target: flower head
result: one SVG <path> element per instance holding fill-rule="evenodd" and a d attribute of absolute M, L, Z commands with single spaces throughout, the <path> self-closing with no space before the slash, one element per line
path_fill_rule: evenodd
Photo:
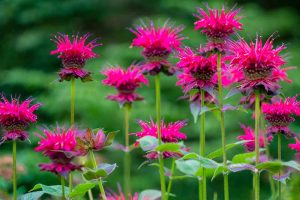
<path fill-rule="evenodd" d="M 10 101 L 3 96 L 2 95 L 2 99 L 0 101 L 0 126 L 4 128 L 6 130 L 2 139 L 3 141 L 10 140 L 15 140 L 19 139 L 23 141 L 24 140 L 28 138 L 28 134 L 24 130 L 32 123 L 36 122 L 37 118 L 37 115 L 33 113 L 40 107 L 40 104 L 29 105 L 32 103 L 33 99 L 28 99 L 22 102 L 19 101 L 19 99 L 11 99 L 11 101 Z"/>
<path fill-rule="evenodd" d="M 152 21 L 149 25 L 142 24 L 144 25 L 137 26 L 135 29 L 129 29 L 137 36 L 133 40 L 131 46 L 134 46 L 143 48 L 142 55 L 146 59 L 146 63 L 142 66 L 145 73 L 149 73 L 152 75 L 156 75 L 161 71 L 167 74 L 172 74 L 173 72 L 169 62 L 167 60 L 169 56 L 173 51 L 175 49 L 179 49 L 181 45 L 181 40 L 185 39 L 179 34 L 183 29 L 183 27 L 174 27 L 170 25 L 167 20 L 162 27 L 156 27 Z"/>
<path fill-rule="evenodd" d="M 268 129 L 269 134 L 270 133 L 276 133 L 280 132 L 284 134 L 288 137 L 295 135 L 290 131 L 290 130 L 288 126 L 295 120 L 294 115 L 300 116 L 300 102 L 297 101 L 297 96 L 293 96 L 295 97 L 289 97 L 284 100 L 280 100 L 272 99 L 273 103 L 263 103 L 262 106 L 262 111 L 265 115 L 265 119 L 269 122 L 270 126 Z"/>
<path fill-rule="evenodd" d="M 246 125 L 241 125 L 241 127 L 244 131 L 244 135 L 241 135 L 236 138 L 243 141 L 245 141 L 247 142 L 243 144 L 246 150 L 250 152 L 255 150 L 255 135 L 253 130 L 250 126 L 248 127 L 244 126 Z M 263 148 L 268 144 L 265 144 L 263 135 L 261 133 L 259 136 L 259 145 L 262 149 Z M 271 135 L 266 138 L 268 142 L 272 140 L 273 139 Z"/>
<path fill-rule="evenodd" d="M 97 130 L 94 134 L 94 131 L 90 129 L 87 129 L 87 130 L 83 132 L 78 134 L 77 141 L 77 148 L 81 153 L 81 155 L 86 155 L 90 150 L 97 151 L 102 150 L 106 145 L 107 138 L 103 130 L 101 129 Z"/>
<path fill-rule="evenodd" d="M 85 65 L 86 61 L 97 56 L 97 54 L 93 52 L 94 48 L 102 44 L 97 43 L 96 39 L 90 42 L 86 43 L 89 36 L 89 34 L 86 34 L 80 37 L 78 35 L 72 36 L 71 40 L 68 35 L 60 33 L 54 37 L 53 41 L 56 43 L 57 47 L 55 50 L 51 51 L 51 55 L 58 54 L 58 58 L 62 60 L 63 67 L 59 73 L 60 81 L 66 80 L 68 81 L 72 78 L 79 78 L 84 81 L 91 80 L 90 74 L 91 73 L 83 69 L 84 65 Z"/>
<path fill-rule="evenodd" d="M 109 86 L 114 87 L 118 90 L 118 94 L 114 95 L 109 95 L 107 98 L 114 101 L 118 101 L 121 104 L 127 103 L 131 103 L 135 101 L 143 100 L 143 97 L 142 97 L 135 92 L 135 90 L 143 84 L 147 85 L 148 81 L 138 68 L 135 66 L 130 66 L 127 70 L 120 67 L 110 68 L 107 69 L 102 72 L 106 77 L 102 82 L 104 85 L 108 85 Z"/>
<path fill-rule="evenodd" d="M 233 8 L 227 11 L 225 11 L 224 5 L 223 8 L 220 10 L 208 8 L 208 12 L 198 7 L 198 13 L 194 15 L 199 19 L 194 23 L 195 27 L 195 30 L 201 30 L 201 33 L 206 34 L 209 39 L 207 46 L 209 50 L 215 50 L 222 51 L 224 50 L 225 40 L 232 34 L 237 30 L 242 30 L 242 25 L 239 21 L 240 17 L 237 16 L 239 9 L 235 10 Z"/>
<path fill-rule="evenodd" d="M 285 81 L 290 82 L 287 77 L 286 72 L 288 68 L 284 69 L 280 68 L 286 63 L 283 59 L 279 54 L 285 48 L 284 44 L 276 48 L 273 48 L 273 44 L 274 40 L 271 35 L 263 45 L 262 37 L 256 37 L 256 41 L 249 44 L 243 39 L 237 42 L 231 42 L 229 46 L 230 46 L 230 51 L 232 54 L 231 61 L 231 65 L 236 71 L 235 75 L 236 75 L 235 79 L 241 82 L 240 88 L 242 92 L 251 92 L 258 89 L 262 90 L 263 92 L 275 94 L 280 87 L 279 81 Z"/>
<path fill-rule="evenodd" d="M 77 151 L 76 147 L 77 143 L 76 140 L 77 130 L 74 128 L 67 129 L 57 126 L 54 130 L 46 129 L 41 130 L 45 136 L 37 135 L 41 139 L 38 144 L 34 151 L 41 152 L 51 159 L 52 163 L 48 164 L 41 164 L 39 165 L 41 169 L 59 174 L 64 175 L 76 169 L 80 169 L 80 167 L 72 163 L 71 162 L 73 158 L 82 152 Z"/>
<path fill-rule="evenodd" d="M 295 142 L 297 143 L 293 144 L 290 144 L 288 145 L 289 147 L 290 148 L 297 151 L 298 152 L 300 152 L 300 141 L 296 138 L 295 137 Z"/>
<path fill-rule="evenodd" d="M 118 185 L 118 193 L 114 192 L 108 192 L 106 193 L 107 199 L 108 200 L 127 200 L 125 199 L 132 200 L 136 200 L 140 199 L 137 197 L 139 196 L 138 193 L 134 193 L 134 195 L 129 194 L 128 193 L 126 198 L 126 194 L 124 194 L 120 185 Z"/>

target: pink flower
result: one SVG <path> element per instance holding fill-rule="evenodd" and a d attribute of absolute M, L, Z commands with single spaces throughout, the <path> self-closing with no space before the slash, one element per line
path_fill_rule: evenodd
<path fill-rule="evenodd" d="M 114 87 L 118 90 L 118 94 L 108 96 L 107 98 L 114 101 L 118 101 L 119 103 L 123 105 L 125 103 L 131 103 L 135 101 L 139 101 L 144 99 L 134 91 L 143 84 L 147 85 L 148 81 L 138 68 L 135 66 L 130 66 L 127 70 L 120 67 L 110 68 L 107 69 L 102 72 L 106 77 L 102 82 L 105 85 L 109 86 Z"/>
<path fill-rule="evenodd" d="M 137 200 L 139 199 L 138 194 L 139 193 L 134 193 L 133 197 L 131 194 L 127 194 L 127 196 L 126 198 L 126 194 L 124 194 L 120 185 L 118 185 L 118 190 L 119 190 L 118 192 L 120 193 L 111 192 L 107 192 L 106 194 L 107 200 Z M 146 200 L 148 199 L 144 199 L 142 200 Z"/>
<path fill-rule="evenodd" d="M 11 99 L 11 101 L 10 101 L 3 96 L 2 95 L 2 99 L 0 101 L 0 126 L 4 128 L 5 132 L 3 138 L 2 137 L 2 142 L 9 140 L 15 140 L 19 139 L 23 141 L 27 139 L 28 135 L 25 131 L 26 128 L 32 123 L 36 122 L 37 120 L 37 115 L 33 113 L 39 108 L 41 104 L 35 104 L 30 106 L 31 102 L 33 101 L 32 99 L 28 99 L 20 103 L 19 99 Z"/>
<path fill-rule="evenodd" d="M 79 78 L 83 81 L 87 81 L 91 80 L 90 73 L 84 69 L 83 70 L 86 61 L 97 56 L 97 54 L 93 52 L 93 48 L 102 45 L 98 44 L 96 39 L 86 44 L 89 34 L 86 34 L 80 37 L 77 35 L 72 37 L 72 41 L 68 35 L 59 33 L 59 34 L 55 36 L 52 40 L 57 44 L 57 49 L 51 51 L 51 55 L 58 54 L 58 58 L 62 59 L 63 67 L 59 73 L 60 81 L 66 80 L 68 81 L 72 78 Z"/>
<path fill-rule="evenodd" d="M 244 131 L 244 135 L 241 135 L 236 138 L 243 141 L 247 141 L 247 142 L 243 144 L 246 150 L 250 152 L 255 150 L 255 136 L 254 131 L 250 126 L 248 127 L 244 126 L 246 125 L 241 125 L 241 127 Z M 259 144 L 260 148 L 264 148 L 266 145 L 264 141 L 264 138 L 261 132 L 259 135 Z M 268 142 L 272 140 L 273 139 L 272 136 L 269 136 L 266 138 Z"/>
<path fill-rule="evenodd" d="M 156 27 L 152 21 L 148 26 L 144 24 L 140 26 L 138 26 L 134 29 L 129 29 L 137 36 L 133 40 L 131 46 L 141 47 L 143 48 L 142 55 L 146 59 L 146 63 L 142 66 L 144 73 L 150 73 L 151 75 L 155 75 L 162 71 L 167 74 L 173 74 L 174 72 L 170 64 L 167 60 L 169 56 L 173 51 L 174 49 L 178 50 L 181 46 L 181 42 L 184 38 L 180 34 L 184 27 L 173 27 L 166 21 L 162 27 Z"/>
<path fill-rule="evenodd" d="M 77 141 L 77 145 L 76 149 L 82 153 L 79 154 L 84 155 L 86 155 L 90 150 L 97 151 L 102 150 L 105 146 L 105 145 L 107 138 L 105 134 L 102 129 L 99 129 L 95 134 L 92 129 L 87 129 L 87 130 L 83 132 L 78 134 Z"/>
<path fill-rule="evenodd" d="M 249 44 L 243 39 L 237 42 L 230 42 L 230 50 L 232 54 L 231 61 L 231 67 L 236 68 L 235 75 L 235 79 L 241 82 L 240 88 L 242 92 L 251 92 L 254 90 L 261 89 L 267 93 L 275 94 L 280 87 L 279 81 L 285 81 L 290 82 L 285 71 L 289 69 L 289 68 L 284 69 L 280 68 L 286 63 L 283 59 L 279 54 L 285 48 L 284 44 L 274 49 L 273 44 L 274 40 L 271 35 L 267 40 L 264 45 L 262 41 L 262 37 L 256 37 L 256 41 Z"/>
<path fill-rule="evenodd" d="M 57 126 L 54 130 L 47 129 L 43 129 L 42 131 L 46 137 L 39 135 L 37 136 L 41 139 L 38 144 L 34 151 L 41 152 L 51 159 L 52 163 L 48 164 L 41 164 L 39 165 L 41 169 L 59 174 L 64 175 L 76 169 L 80 169 L 80 167 L 72 163 L 71 162 L 73 158 L 82 152 L 77 151 L 76 147 L 77 143 L 76 140 L 77 130 L 74 128 L 67 129 Z"/>
<path fill-rule="evenodd" d="M 293 144 L 290 144 L 288 145 L 289 147 L 290 148 L 297 151 L 298 152 L 300 152 L 300 141 L 296 138 L 295 137 L 295 142 L 297 143 Z"/>
<path fill-rule="evenodd" d="M 212 51 L 210 50 L 224 51 L 225 40 L 232 34 L 237 30 L 242 30 L 242 25 L 239 21 L 240 17 L 237 16 L 239 9 L 235 10 L 233 8 L 226 12 L 223 5 L 222 10 L 212 9 L 207 6 L 208 12 L 198 7 L 198 14 L 194 15 L 199 19 L 194 23 L 195 27 L 195 30 L 201 30 L 201 33 L 206 34 L 209 39 L 207 46 L 207 50 Z"/>
<path fill-rule="evenodd" d="M 272 103 L 263 103 L 262 106 L 262 111 L 265 115 L 265 119 L 270 123 L 270 127 L 268 128 L 268 132 L 271 133 L 276 133 L 280 132 L 284 134 L 288 137 L 295 135 L 290 131 L 289 126 L 295 119 L 293 116 L 297 115 L 298 117 L 300 114 L 300 102 L 297 101 L 297 96 L 293 96 L 295 97 L 289 97 L 284 100 L 280 100 L 272 99 Z"/>

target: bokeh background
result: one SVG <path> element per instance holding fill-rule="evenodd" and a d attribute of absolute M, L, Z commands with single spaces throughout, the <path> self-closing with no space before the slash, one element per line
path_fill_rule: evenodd
<path fill-rule="evenodd" d="M 82 83 L 76 80 L 76 107 L 75 122 L 81 128 L 103 128 L 108 131 L 121 130 L 117 136 L 117 141 L 123 142 L 123 112 L 117 103 L 106 100 L 105 96 L 116 91 L 101 85 L 102 76 L 98 72 L 109 65 L 120 65 L 126 67 L 132 63 L 141 61 L 140 50 L 136 48 L 129 48 L 131 40 L 135 36 L 127 29 L 138 23 L 140 19 L 150 19 L 162 24 L 166 19 L 185 26 L 183 33 L 187 38 L 183 43 L 196 48 L 207 39 L 192 28 L 195 18 L 192 14 L 196 12 L 196 7 L 204 7 L 203 2 L 194 0 L 58 0 L 0 0 L 0 91 L 7 96 L 18 96 L 22 99 L 32 97 L 43 105 L 38 111 L 39 118 L 37 126 L 32 126 L 30 130 L 30 142 L 18 143 L 18 160 L 20 173 L 18 179 L 20 194 L 25 193 L 38 183 L 49 185 L 59 184 L 57 177 L 47 172 L 39 172 L 38 163 L 49 161 L 33 150 L 37 143 L 37 137 L 33 134 L 39 131 L 38 126 L 46 125 L 51 126 L 57 123 L 68 126 L 69 120 L 70 82 L 59 83 L 57 73 L 60 67 L 60 60 L 48 53 L 56 46 L 49 39 L 57 32 L 72 34 L 91 32 L 93 37 L 99 37 L 104 45 L 95 49 L 101 56 L 88 62 L 86 68 L 93 72 L 94 82 Z M 284 52 L 287 62 L 287 66 L 298 66 L 300 62 L 300 2 L 293 0 L 280 1 L 276 0 L 269 1 L 261 0 L 241 0 L 239 1 L 209 1 L 209 6 L 221 8 L 222 3 L 230 7 L 236 4 L 241 8 L 242 22 L 244 26 L 244 30 L 238 33 L 247 40 L 254 39 L 256 34 L 262 34 L 266 40 L 274 31 L 278 33 L 277 44 L 285 43 L 288 48 Z M 175 86 L 176 77 L 164 77 L 162 81 L 162 115 L 167 122 L 185 119 L 189 120 L 189 124 L 183 130 L 188 136 L 187 145 L 194 151 L 198 151 L 199 124 L 194 124 L 188 103 L 178 98 L 183 95 L 181 89 Z M 159 189 L 158 173 L 155 167 L 145 166 L 139 169 L 137 168 L 144 160 L 142 151 L 138 149 L 133 152 L 132 177 L 132 190 L 139 192 L 145 189 Z M 155 115 L 155 102 L 153 77 L 149 77 L 150 85 L 138 91 L 145 97 L 145 101 L 134 104 L 131 115 L 131 133 L 139 130 L 136 119 L 148 120 Z M 230 195 L 232 200 L 245 199 L 251 199 L 252 177 L 250 172 L 242 172 L 230 175 Z M 242 131 L 239 124 L 254 125 L 250 112 L 246 113 L 233 111 L 226 113 L 226 127 L 228 143 L 235 142 L 237 137 Z M 11 143 L 0 145 L 0 199 L 10 199 L 7 195 L 11 190 L 10 172 L 7 168 L 10 158 Z M 108 150 L 97 153 L 98 159 L 110 163 L 116 162 L 119 167 L 107 180 L 105 187 L 117 191 L 117 183 L 122 183 L 122 162 L 123 152 Z M 180 182 L 175 182 L 173 190 L 179 200 L 192 200 L 197 199 L 197 179 L 187 179 Z M 207 131 L 207 152 L 212 151 L 221 146 L 221 140 L 218 122 L 212 114 L 208 114 L 206 127 Z M 285 194 L 284 199 L 299 200 L 299 190 L 300 184 L 299 175 L 294 175 L 284 188 Z M 295 95 L 300 87 L 299 70 L 293 70 L 288 73 L 294 84 L 282 84 L 284 95 Z M 223 178 L 219 175 L 214 181 L 208 181 L 208 199 L 213 199 L 213 194 L 217 194 L 219 200 L 223 198 Z M 263 175 L 261 186 L 262 199 L 268 199 L 270 195 L 267 176 Z M 284 139 L 283 148 L 283 160 L 293 159 L 294 153 L 287 148 L 287 143 L 295 142 Z M 241 146 L 229 152 L 229 158 L 239 152 L 244 152 Z M 291 127 L 296 132 L 300 132 L 299 119 Z M 272 155 L 276 156 L 276 137 L 271 146 Z M 240 97 L 236 96 L 230 101 L 235 105 Z M 133 135 L 130 140 L 136 141 Z M 81 180 L 79 175 L 74 179 Z M 175 64 L 177 59 L 172 59 Z"/>

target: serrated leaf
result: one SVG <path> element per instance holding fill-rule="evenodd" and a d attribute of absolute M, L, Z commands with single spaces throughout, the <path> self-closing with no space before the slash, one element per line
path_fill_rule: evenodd
<path fill-rule="evenodd" d="M 40 184 L 36 184 L 29 192 L 41 189 L 44 194 L 48 194 L 54 196 L 62 196 L 62 189 L 61 185 L 48 186 L 46 185 Z M 69 194 L 69 189 L 68 187 L 64 187 L 65 189 L 65 193 L 66 195 Z"/>
<path fill-rule="evenodd" d="M 97 184 L 93 183 L 88 182 L 90 183 L 85 183 L 77 185 L 72 191 L 69 195 L 69 197 L 73 197 L 84 196 L 86 193 L 87 192 L 91 189 L 95 187 L 95 186 Z"/>
<path fill-rule="evenodd" d="M 46 194 L 42 191 L 36 191 L 38 192 L 33 192 L 27 193 L 19 197 L 18 196 L 18 200 L 37 200 L 44 194 Z"/>
<path fill-rule="evenodd" d="M 158 146 L 154 149 L 155 151 L 164 152 L 168 151 L 169 152 L 179 152 L 181 145 L 177 143 L 164 143 Z"/>
<path fill-rule="evenodd" d="M 139 196 L 138 200 L 159 200 L 161 196 L 161 192 L 158 190 L 145 190 L 141 192 Z"/>
<path fill-rule="evenodd" d="M 206 156 L 207 158 L 212 159 L 219 157 L 221 157 L 223 154 L 223 149 L 221 148 L 219 149 L 218 149 L 211 153 Z M 225 148 L 226 151 L 240 145 L 245 143 L 249 141 L 239 141 L 234 143 L 228 144 L 226 145 Z"/>
<path fill-rule="evenodd" d="M 143 137 L 139 139 L 138 139 L 140 146 L 144 151 L 148 151 L 152 150 L 156 147 L 158 146 L 158 139 L 152 136 L 147 136 Z"/>
<path fill-rule="evenodd" d="M 176 161 L 176 166 L 178 170 L 185 174 L 189 175 L 193 175 L 193 177 L 198 170 L 200 166 L 200 165 L 199 161 L 193 160 L 176 160 L 175 163 Z"/>

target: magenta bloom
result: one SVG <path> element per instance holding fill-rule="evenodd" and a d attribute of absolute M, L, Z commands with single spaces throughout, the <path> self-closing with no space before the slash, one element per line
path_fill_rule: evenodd
<path fill-rule="evenodd" d="M 77 143 L 76 140 L 77 130 L 73 128 L 67 129 L 57 126 L 54 130 L 46 129 L 41 130 L 45 136 L 44 138 L 40 135 L 37 136 L 41 139 L 38 144 L 34 151 L 41 152 L 51 159 L 52 163 L 46 164 L 39 164 L 41 170 L 49 171 L 57 174 L 64 175 L 68 173 L 77 169 L 79 170 L 80 166 L 76 165 L 71 162 L 75 156 L 80 155 L 81 152 L 77 151 L 76 148 Z"/>
<path fill-rule="evenodd" d="M 120 185 L 118 185 L 118 191 L 119 189 L 118 193 L 114 192 L 107 192 L 106 194 L 107 200 L 136 200 L 140 199 L 138 197 L 138 193 L 134 193 L 134 195 L 128 194 L 127 195 L 123 193 L 122 189 Z M 146 198 L 145 200 L 147 200 Z"/>
<path fill-rule="evenodd" d="M 290 144 L 288 145 L 289 147 L 290 148 L 297 151 L 298 152 L 300 152 L 300 141 L 296 138 L 295 137 L 295 142 L 297 143 L 293 144 Z"/>
<path fill-rule="evenodd" d="M 273 44 L 274 39 L 271 37 L 263 44 L 261 37 L 257 37 L 255 43 L 251 41 L 248 45 L 244 39 L 237 42 L 230 42 L 230 50 L 233 55 L 231 59 L 231 65 L 235 71 L 235 79 L 241 82 L 240 88 L 242 92 L 251 92 L 258 89 L 262 90 L 267 93 L 275 94 L 280 87 L 279 81 L 285 81 L 290 82 L 285 71 L 289 68 L 283 69 L 280 68 L 286 63 L 283 59 L 279 54 L 285 48 L 284 44 L 274 49 Z"/>
<path fill-rule="evenodd" d="M 163 72 L 169 75 L 175 73 L 167 59 L 172 52 L 179 49 L 181 45 L 181 40 L 185 39 L 179 34 L 183 29 L 183 27 L 172 27 L 170 24 L 169 26 L 168 21 L 161 27 L 156 27 L 152 21 L 149 26 L 144 25 L 138 26 L 134 29 L 129 29 L 137 36 L 133 40 L 131 46 L 134 46 L 143 48 L 142 55 L 146 59 L 146 63 L 142 66 L 143 72 L 148 73 L 151 75 L 155 75 L 162 71 Z"/>
<path fill-rule="evenodd" d="M 86 61 L 97 56 L 97 54 L 93 52 L 93 48 L 102 45 L 98 43 L 96 39 L 90 42 L 86 43 L 89 36 L 89 34 L 86 34 L 80 37 L 77 35 L 72 37 L 72 41 L 68 35 L 59 33 L 59 34 L 55 36 L 53 40 L 57 44 L 57 49 L 51 51 L 51 55 L 58 54 L 58 58 L 62 59 L 63 68 L 59 71 L 60 81 L 66 80 L 68 81 L 72 78 L 79 78 L 83 81 L 87 81 L 91 80 L 90 73 L 84 69 L 83 69 L 85 65 Z"/>
<path fill-rule="evenodd" d="M 138 68 L 135 66 L 130 66 L 127 70 L 120 67 L 110 68 L 107 69 L 102 72 L 106 77 L 102 82 L 105 86 L 106 85 L 117 88 L 118 94 L 113 95 L 109 95 L 107 98 L 114 101 L 117 101 L 122 105 L 126 103 L 131 103 L 135 101 L 139 101 L 144 99 L 143 98 L 135 92 L 137 88 L 141 86 L 143 84 L 147 85 L 148 81 Z"/>
<path fill-rule="evenodd" d="M 254 131 L 250 126 L 248 127 L 244 126 L 246 125 L 241 125 L 241 127 L 244 131 L 244 135 L 241 135 L 236 138 L 243 141 L 247 141 L 247 142 L 243 144 L 246 150 L 250 152 L 255 150 L 255 135 Z M 264 139 L 262 133 L 259 136 L 259 144 L 260 148 L 264 148 L 267 144 L 265 144 Z M 267 137 L 268 142 L 272 140 L 273 139 L 271 135 Z"/>
<path fill-rule="evenodd" d="M 268 129 L 268 133 L 272 133 L 275 134 L 280 132 L 280 133 L 284 134 L 288 137 L 294 136 L 294 133 L 290 132 L 289 125 L 295 120 L 294 115 L 299 116 L 300 114 L 300 102 L 297 101 L 296 96 L 294 97 L 289 97 L 284 100 L 274 100 L 274 98 L 272 103 L 263 103 L 262 106 L 262 111 L 265 115 L 265 119 L 269 122 L 270 126 Z"/>
<path fill-rule="evenodd" d="M 198 14 L 194 15 L 199 19 L 194 23 L 195 27 L 195 30 L 201 30 L 201 33 L 206 34 L 209 39 L 207 46 L 207 48 L 209 51 L 213 50 L 222 51 L 224 50 L 225 40 L 232 34 L 237 30 L 242 30 L 242 25 L 239 21 L 240 17 L 237 16 L 239 9 L 235 10 L 233 8 L 226 12 L 223 6 L 222 10 L 212 9 L 208 7 L 208 12 L 198 7 Z"/>
<path fill-rule="evenodd" d="M 2 95 L 2 99 L 0 101 L 0 126 L 4 128 L 5 130 L 4 135 L 1 140 L 2 140 L 2 142 L 9 140 L 16 140 L 18 139 L 22 141 L 26 140 L 28 138 L 28 134 L 25 130 L 30 124 L 36 122 L 37 120 L 37 115 L 33 113 L 39 108 L 41 104 L 38 104 L 30 105 L 33 100 L 32 99 L 28 99 L 20 103 L 19 99 L 13 99 L 10 101 L 3 96 Z"/>

